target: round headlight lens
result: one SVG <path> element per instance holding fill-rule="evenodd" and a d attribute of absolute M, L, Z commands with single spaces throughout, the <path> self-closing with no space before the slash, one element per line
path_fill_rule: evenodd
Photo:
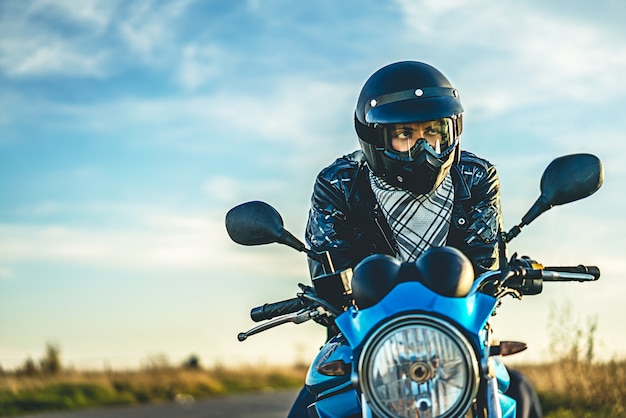
<path fill-rule="evenodd" d="M 362 389 L 370 403 L 372 408 L 378 415 L 397 417 L 461 417 L 468 409 L 476 393 L 478 385 L 478 365 L 473 349 L 465 337 L 457 330 L 445 322 L 424 316 L 411 316 L 400 318 L 382 328 L 371 337 L 364 348 L 359 365 L 359 377 Z"/>

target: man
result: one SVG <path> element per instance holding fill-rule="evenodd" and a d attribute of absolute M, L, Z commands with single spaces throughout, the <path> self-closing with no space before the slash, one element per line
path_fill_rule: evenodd
<path fill-rule="evenodd" d="M 463 111 L 458 92 L 437 69 L 421 62 L 398 62 L 380 69 L 369 78 L 362 89 L 355 112 L 355 126 L 362 149 L 337 160 L 321 172 L 316 180 L 306 233 L 307 242 L 314 250 L 329 251 L 336 268 L 353 267 L 369 254 L 382 253 L 398 256 L 402 261 L 412 261 L 431 246 L 451 245 L 464 252 L 474 264 L 477 273 L 494 267 L 497 261 L 497 235 L 501 222 L 499 184 L 495 168 L 485 160 L 459 149 Z M 314 277 L 321 272 L 321 266 L 311 261 L 311 272 Z"/>
<path fill-rule="evenodd" d="M 357 101 L 354 122 L 361 149 L 340 158 L 320 172 L 315 182 L 306 233 L 307 245 L 317 251 L 328 251 L 336 270 L 352 267 L 369 255 L 379 253 L 392 255 L 403 261 L 413 261 L 429 248 L 449 245 L 461 250 L 472 262 L 476 274 L 498 266 L 498 233 L 502 224 L 499 183 L 495 167 L 485 160 L 460 149 L 463 109 L 458 92 L 440 71 L 425 63 L 405 61 L 391 64 L 376 71 L 366 82 Z M 303 390 L 289 417 L 306 416 L 306 404 L 313 402 L 312 396 Z M 322 264 L 309 259 L 310 274 L 314 277 L 324 273 Z"/>

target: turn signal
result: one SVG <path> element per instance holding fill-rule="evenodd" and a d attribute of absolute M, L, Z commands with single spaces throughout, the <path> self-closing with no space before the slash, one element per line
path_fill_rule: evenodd
<path fill-rule="evenodd" d="M 492 346 L 490 349 L 490 355 L 496 355 L 507 356 L 518 353 L 527 349 L 527 344 L 522 342 L 512 341 L 502 341 L 496 346 Z"/>
<path fill-rule="evenodd" d="M 342 360 L 336 360 L 325 363 L 321 365 L 317 368 L 318 372 L 324 375 L 329 376 L 342 376 L 347 375 L 351 373 L 351 365 L 346 363 Z"/>

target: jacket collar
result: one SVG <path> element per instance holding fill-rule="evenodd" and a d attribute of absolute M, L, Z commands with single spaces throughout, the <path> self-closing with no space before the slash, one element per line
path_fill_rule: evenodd
<path fill-rule="evenodd" d="M 453 164 L 451 168 L 451 174 L 453 182 L 455 195 L 455 200 L 468 200 L 471 196 L 470 188 L 461 172 L 461 167 L 457 164 Z"/>
<path fill-rule="evenodd" d="M 465 178 L 462 174 L 460 164 L 453 164 L 451 167 L 451 174 L 454 186 L 455 200 L 467 200 L 471 198 L 471 193 L 470 188 Z M 364 176 L 369 185 L 369 179 L 368 175 L 369 170 L 363 154 L 357 152 L 353 158 L 355 158 L 359 167 L 357 171 L 357 178 L 361 173 L 361 179 Z M 352 186 L 356 186 L 356 180 Z M 349 195 L 353 194 L 350 191 Z"/>

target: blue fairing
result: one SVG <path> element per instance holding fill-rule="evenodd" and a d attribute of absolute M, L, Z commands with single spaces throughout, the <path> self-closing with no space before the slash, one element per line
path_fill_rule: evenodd
<path fill-rule="evenodd" d="M 479 349 L 483 350 L 483 344 L 479 337 L 492 313 L 497 303 L 497 299 L 482 293 L 473 293 L 464 298 L 456 298 L 444 297 L 432 291 L 418 282 L 405 282 L 398 285 L 384 298 L 377 304 L 367 309 L 357 310 L 352 308 L 336 318 L 335 322 L 352 348 L 359 348 L 371 331 L 377 327 L 379 323 L 404 312 L 418 312 L 431 313 L 440 317 L 445 317 L 458 326 L 472 341 Z"/>
<path fill-rule="evenodd" d="M 329 341 L 322 349 L 309 370 L 306 380 L 307 388 L 320 398 L 313 407 L 319 417 L 332 416 L 346 416 L 360 412 L 361 407 L 359 393 L 354 389 L 350 375 L 338 376 L 326 376 L 318 372 L 318 367 L 326 362 L 342 360 L 346 364 L 355 366 L 354 352 L 358 354 L 371 332 L 390 318 L 406 313 L 425 313 L 446 318 L 460 329 L 472 342 L 477 350 L 477 354 L 482 357 L 485 353 L 485 327 L 497 303 L 497 299 L 482 293 L 474 293 L 462 298 L 454 298 L 444 297 L 434 292 L 417 282 L 406 282 L 398 285 L 376 305 L 366 309 L 357 310 L 352 308 L 336 318 L 335 322 L 342 333 Z M 499 391 L 505 391 L 508 387 L 510 379 L 506 370 L 500 361 L 495 362 Z M 501 394 L 500 401 L 503 418 L 515 418 L 515 401 Z M 337 415 L 339 409 L 345 413 Z"/>
<path fill-rule="evenodd" d="M 516 401 L 513 399 L 501 393 L 499 397 L 501 412 L 502 410 L 502 418 L 516 418 Z"/>
<path fill-rule="evenodd" d="M 315 404 L 313 408 L 315 414 L 320 418 L 326 418 L 349 417 L 360 414 L 361 410 L 359 395 L 354 389 L 347 391 L 340 391 L 334 396 L 319 400 Z M 308 416 L 312 416 L 310 412 Z"/>
<path fill-rule="evenodd" d="M 500 357 L 494 357 L 494 362 L 495 376 L 497 380 L 500 391 L 505 392 L 509 388 L 510 382 L 510 377 L 508 372 L 502 362 Z"/>

